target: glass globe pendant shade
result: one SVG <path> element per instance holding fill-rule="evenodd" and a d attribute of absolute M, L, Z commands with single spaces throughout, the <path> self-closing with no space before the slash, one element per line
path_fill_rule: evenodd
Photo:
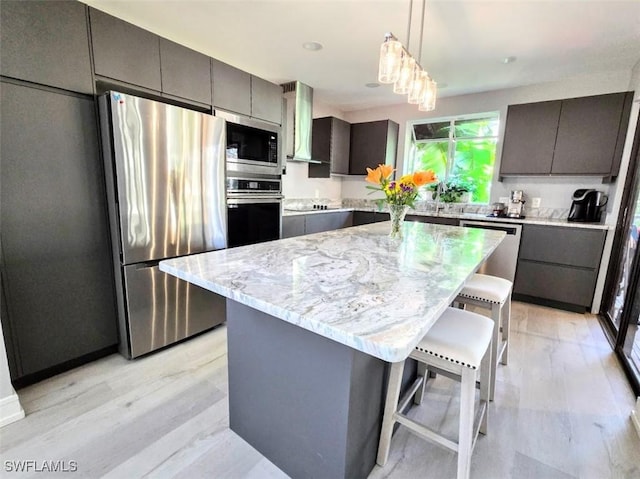
<path fill-rule="evenodd" d="M 431 79 L 429 79 L 427 85 L 425 93 L 423 98 L 419 105 L 419 111 L 431 111 L 435 110 L 436 102 L 437 87 L 437 83 Z"/>
<path fill-rule="evenodd" d="M 380 53 L 378 79 L 379 83 L 388 84 L 395 83 L 399 78 L 402 56 L 403 47 L 401 42 L 397 41 L 393 36 L 388 34 L 381 46 Z"/>
<path fill-rule="evenodd" d="M 399 78 L 394 84 L 393 91 L 395 92 L 393 93 L 404 94 L 408 93 L 409 89 L 413 76 L 414 68 L 416 63 L 414 58 L 404 49 L 403 55 Z"/>
<path fill-rule="evenodd" d="M 408 94 L 408 104 L 419 104 L 424 97 L 427 85 L 429 78 L 428 73 L 424 71 L 416 64 L 413 77 Z"/>

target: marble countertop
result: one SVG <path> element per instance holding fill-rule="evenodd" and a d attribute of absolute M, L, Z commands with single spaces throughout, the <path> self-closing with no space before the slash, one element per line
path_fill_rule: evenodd
<path fill-rule="evenodd" d="M 484 214 L 472 213 L 447 213 L 441 212 L 437 214 L 433 212 L 423 211 L 417 211 L 410 209 L 407 214 L 411 215 L 432 217 L 455 218 L 463 220 L 484 221 L 539 225 L 570 227 L 605 230 L 614 229 L 615 225 L 610 225 L 598 223 L 569 222 L 565 219 L 536 217 L 515 218 L 501 217 L 490 217 Z M 283 209 L 283 217 L 311 214 L 318 214 L 343 211 L 368 211 L 366 212 L 380 211 L 375 208 L 363 208 L 333 207 L 326 210 L 303 209 L 295 210 Z"/>
<path fill-rule="evenodd" d="M 194 255 L 160 262 L 161 270 L 243 304 L 383 360 L 392 362 L 404 360 L 427 331 L 453 300 L 466 281 L 502 240 L 504 232 L 456 227 L 408 221 L 403 225 L 404 239 L 398 243 L 388 238 L 389 222 L 377 223 Z"/>

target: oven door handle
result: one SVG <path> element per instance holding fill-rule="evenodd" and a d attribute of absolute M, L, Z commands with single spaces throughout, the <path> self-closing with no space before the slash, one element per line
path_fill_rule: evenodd
<path fill-rule="evenodd" d="M 269 197 L 254 197 L 232 198 L 228 198 L 227 203 L 228 207 L 236 207 L 243 204 L 254 204 L 277 203 L 281 203 L 283 198 L 282 196 L 271 196 Z"/>

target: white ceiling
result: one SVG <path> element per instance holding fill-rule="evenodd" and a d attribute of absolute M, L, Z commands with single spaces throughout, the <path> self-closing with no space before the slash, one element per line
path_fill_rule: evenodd
<path fill-rule="evenodd" d="M 275 83 L 297 80 L 312 86 L 317 100 L 345 111 L 405 102 L 404 97 L 393 94 L 391 84 L 368 89 L 364 84 L 376 81 L 379 48 L 386 32 L 391 31 L 406 45 L 410 0 L 190 0 L 176 1 L 154 0 L 81 0 L 92 6 Z M 606 71 L 631 70 L 640 59 L 640 0 L 614 1 L 577 0 L 533 1 L 427 0 L 424 25 L 422 65 L 442 87 L 438 96 L 450 96 L 557 80 L 578 75 Z M 410 52 L 417 58 L 422 0 L 414 0 Z M 325 47 L 316 53 L 303 49 L 302 44 L 309 41 L 320 42 Z M 501 62 L 507 55 L 518 58 L 508 65 Z"/>

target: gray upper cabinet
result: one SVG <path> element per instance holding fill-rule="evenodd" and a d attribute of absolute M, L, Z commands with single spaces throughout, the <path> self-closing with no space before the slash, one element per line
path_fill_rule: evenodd
<path fill-rule="evenodd" d="M 166 39 L 160 38 L 160 49 L 162 92 L 171 95 L 199 102 L 204 104 L 211 105 L 212 96 L 211 91 L 211 71 L 210 58 L 203 54 Z"/>
<path fill-rule="evenodd" d="M 507 116 L 500 169 L 500 176 L 517 175 L 571 175 L 575 176 L 590 175 L 613 177 L 617 176 L 627 129 L 632 98 L 632 92 L 618 93 L 509 106 Z"/>
<path fill-rule="evenodd" d="M 2 1 L 0 40 L 2 51 L 0 58 L 1 75 L 82 93 L 93 94 L 93 86 L 86 15 L 86 6 L 79 2 L 73 1 L 45 2 Z"/>
<path fill-rule="evenodd" d="M 508 108 L 500 168 L 500 175 L 523 174 L 550 174 L 558 122 L 560 115 L 561 101 L 550 101 L 537 103 L 517 105 L 510 105 Z"/>
<path fill-rule="evenodd" d="M 251 74 L 224 63 L 212 58 L 211 63 L 211 74 L 213 86 L 213 107 L 249 116 L 251 115 Z"/>
<path fill-rule="evenodd" d="M 625 104 L 626 93 L 610 94 L 563 100 L 551 172 L 555 174 L 616 176 L 618 171 L 612 172 L 619 130 L 623 121 L 622 114 Z M 628 124 L 628 113 L 624 123 L 624 132 Z"/>
<path fill-rule="evenodd" d="M 366 167 L 373 168 L 380 164 L 389 164 L 395 167 L 399 128 L 398 124 L 390 120 L 382 120 L 369 122 L 351 124 L 350 147 L 350 156 L 349 175 L 366 175 Z"/>
<path fill-rule="evenodd" d="M 251 116 L 260 119 L 278 124 L 282 124 L 282 116 L 283 94 L 281 86 L 252 75 L 251 78 Z"/>
<path fill-rule="evenodd" d="M 351 129 L 351 124 L 335 117 L 325 117 L 313 119 L 312 145 L 312 159 L 320 161 L 321 163 L 310 163 L 308 176 L 314 178 L 328 178 L 332 174 L 340 174 L 345 175 L 349 174 L 350 141 Z"/>
<path fill-rule="evenodd" d="M 93 8 L 89 8 L 91 26 L 95 73 L 100 76 L 106 77 L 158 91 L 162 90 L 162 84 L 160 68 L 160 41 L 157 35 Z"/>

